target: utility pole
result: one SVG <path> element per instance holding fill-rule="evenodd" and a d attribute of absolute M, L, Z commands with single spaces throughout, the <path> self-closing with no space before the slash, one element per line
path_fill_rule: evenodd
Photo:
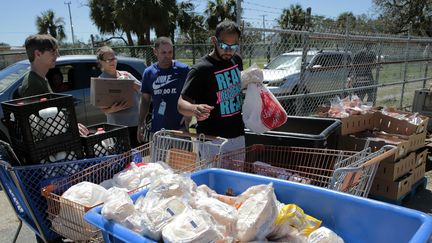
<path fill-rule="evenodd" d="M 240 29 L 241 23 L 241 17 L 242 9 L 241 4 L 242 0 L 237 0 L 236 3 L 237 11 L 236 16 L 236 20 L 237 24 L 239 27 Z"/>
<path fill-rule="evenodd" d="M 264 31 L 263 29 L 263 42 L 265 45 L 265 36 L 266 38 L 265 31 L 265 16 L 267 15 L 264 14 L 262 15 L 258 15 L 261 16 L 262 16 L 263 20 L 263 23 L 262 23 Z"/>
<path fill-rule="evenodd" d="M 72 42 L 74 45 L 74 34 L 72 21 L 72 17 L 70 7 L 71 2 L 69 0 L 68 2 L 64 2 L 64 4 L 68 5 L 68 8 L 70 20 L 71 30 L 72 38 Z"/>

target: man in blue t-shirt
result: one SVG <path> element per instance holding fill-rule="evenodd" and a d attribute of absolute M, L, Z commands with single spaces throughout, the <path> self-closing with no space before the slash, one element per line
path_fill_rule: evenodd
<path fill-rule="evenodd" d="M 173 59 L 173 45 L 170 39 L 166 37 L 159 37 L 156 41 L 153 50 L 158 62 L 146 68 L 143 74 L 142 81 L 142 86 L 141 90 L 142 94 L 140 109 L 137 137 L 139 142 L 145 142 L 145 122 L 149 109 L 151 100 L 153 104 L 151 130 L 151 134 L 163 129 L 179 130 L 188 124 L 189 119 L 183 119 L 183 115 L 180 114 L 177 109 L 177 103 L 190 68 L 185 64 Z"/>

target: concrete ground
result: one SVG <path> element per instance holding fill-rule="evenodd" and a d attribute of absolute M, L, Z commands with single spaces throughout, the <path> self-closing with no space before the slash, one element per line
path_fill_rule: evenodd
<path fill-rule="evenodd" d="M 0 191 L 0 206 L 1 210 L 0 217 L 0 242 L 5 243 L 12 242 L 13 238 L 18 227 L 19 222 L 3 191 Z M 403 206 L 421 211 L 432 215 L 432 164 L 428 164 L 429 171 L 425 174 L 428 179 L 428 184 L 426 190 L 420 190 L 411 198 L 407 201 L 403 203 Z M 17 240 L 17 243 L 29 243 L 36 242 L 34 234 L 27 225 L 23 224 L 21 231 Z M 432 163 L 432 160 L 427 162 Z"/>

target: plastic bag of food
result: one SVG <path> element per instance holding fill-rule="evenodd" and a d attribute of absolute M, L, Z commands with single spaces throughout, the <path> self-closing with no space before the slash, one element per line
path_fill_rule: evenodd
<path fill-rule="evenodd" d="M 250 67 L 245 70 L 244 69 L 241 73 L 241 85 L 242 89 L 244 89 L 251 83 L 262 83 L 263 79 L 264 79 L 262 70 L 255 64 L 257 63 L 253 63 Z"/>
<path fill-rule="evenodd" d="M 195 204 L 195 208 L 203 210 L 210 214 L 219 225 L 223 227 L 219 231 L 225 236 L 230 236 L 235 237 L 237 233 L 236 226 L 238 215 L 236 208 L 221 201 L 215 198 L 211 197 L 201 197 L 196 200 Z"/>
<path fill-rule="evenodd" d="M 62 194 L 62 198 L 64 198 L 84 206 L 88 207 L 92 207 L 104 202 L 108 196 L 108 191 L 103 187 L 99 185 L 89 182 L 84 181 L 72 186 Z"/>
<path fill-rule="evenodd" d="M 158 178 L 154 181 L 151 184 L 147 195 L 152 196 L 150 197 L 166 198 L 174 196 L 185 198 L 185 199 L 190 201 L 193 197 L 196 191 L 196 184 L 188 177 L 183 175 L 177 174 L 169 174 Z"/>
<path fill-rule="evenodd" d="M 298 206 L 294 204 L 287 204 L 282 207 L 279 211 L 275 223 L 277 225 L 281 225 L 287 222 L 293 227 L 300 231 L 307 236 L 316 229 L 320 227 L 322 221 L 316 219 L 304 213 L 304 211 Z"/>
<path fill-rule="evenodd" d="M 158 197 L 153 197 L 150 195 L 145 196 L 147 197 L 142 197 L 137 200 L 135 207 L 141 214 L 142 220 L 143 221 L 139 223 L 143 226 L 141 229 L 143 234 L 157 241 L 161 240 L 161 234 L 164 227 L 176 217 L 184 212 L 187 208 L 191 207 L 181 198 L 176 196 L 161 199 Z"/>
<path fill-rule="evenodd" d="M 126 218 L 135 213 L 135 209 L 133 205 L 133 202 L 128 194 L 125 189 L 115 188 L 111 188 L 109 191 L 109 195 L 107 199 L 102 208 L 101 213 L 104 217 L 108 219 L 113 220 L 119 223 L 123 223 Z"/>
<path fill-rule="evenodd" d="M 223 239 L 223 237 L 216 227 L 214 221 L 209 214 L 202 210 L 196 209 L 189 209 L 184 212 L 175 218 L 168 224 L 163 228 L 162 235 L 164 242 L 184 242 L 182 243 L 191 242 L 216 242 Z"/>
<path fill-rule="evenodd" d="M 240 241 L 247 242 L 255 240 L 259 241 L 264 240 L 269 233 L 271 233 L 278 211 L 276 203 L 276 197 L 271 183 L 268 185 L 266 185 L 265 189 L 254 194 L 246 199 L 241 205 L 238 210 L 238 218 L 237 222 L 238 238 Z"/>
<path fill-rule="evenodd" d="M 308 238 L 308 243 L 344 243 L 344 240 L 339 236 L 331 230 L 325 227 L 320 227 L 311 233 Z"/>

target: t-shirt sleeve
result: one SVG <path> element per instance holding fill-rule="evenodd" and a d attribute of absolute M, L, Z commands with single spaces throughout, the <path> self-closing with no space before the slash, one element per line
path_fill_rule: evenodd
<path fill-rule="evenodd" d="M 238 65 L 239 70 L 242 71 L 243 71 L 243 64 L 242 59 L 239 55 L 235 55 L 235 57 L 234 55 L 235 61 Z"/>
<path fill-rule="evenodd" d="M 181 93 L 183 95 L 193 100 L 196 100 L 198 96 L 200 88 L 199 85 L 202 82 L 199 82 L 200 75 L 198 70 L 194 68 L 192 68 L 188 73 L 186 79 L 183 89 Z"/>
<path fill-rule="evenodd" d="M 141 82 L 142 84 L 141 88 L 141 92 L 144 93 L 152 94 L 153 91 L 151 86 L 150 71 L 146 69 L 143 74 Z"/>

